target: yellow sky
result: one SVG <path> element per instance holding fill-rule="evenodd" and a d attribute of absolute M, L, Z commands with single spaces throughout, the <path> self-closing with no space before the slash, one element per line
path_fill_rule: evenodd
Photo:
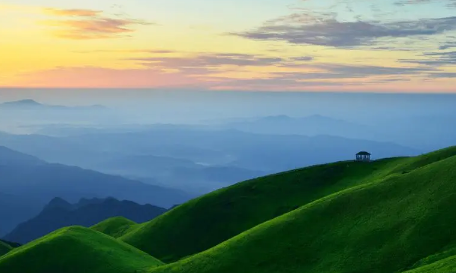
<path fill-rule="evenodd" d="M 220 20 L 212 14 L 205 20 L 198 18 L 197 11 L 174 18 L 183 12 L 178 7 L 168 10 L 169 17 L 164 16 L 165 10 L 155 17 L 147 17 L 140 4 L 132 3 L 110 9 L 108 5 L 91 6 L 89 1 L 75 1 L 64 8 L 57 5 L 57 1 L 43 0 L 38 6 L 36 1 L 18 1 L 0 4 L 0 87 L 176 87 L 198 87 L 208 89 L 231 89 L 298 90 L 319 89 L 379 90 L 456 92 L 455 68 L 444 63 L 439 66 L 419 63 L 415 60 L 426 60 L 425 51 L 439 46 L 428 38 L 421 43 L 406 38 L 374 40 L 367 34 L 348 41 L 354 45 L 342 46 L 322 43 L 321 34 L 315 37 L 315 42 L 307 37 L 303 37 L 304 42 L 295 42 L 286 38 L 262 38 L 272 34 L 259 33 L 251 38 L 238 34 L 257 28 L 264 32 L 261 27 L 271 20 L 287 16 L 287 6 L 279 9 L 280 1 L 265 2 L 264 13 L 250 14 L 238 14 L 228 22 Z M 302 29 L 316 29 L 332 39 L 331 43 L 337 42 L 345 37 L 332 37 L 325 33 L 324 25 L 317 22 L 303 24 Z M 279 32 L 288 31 L 287 35 L 300 35 L 301 27 L 287 26 L 282 19 Z M 434 41 L 447 42 L 447 33 L 434 33 Z M 375 41 L 366 46 L 357 40 L 368 39 Z M 211 3 L 201 0 L 195 0 L 195 5 Z M 412 41 L 416 42 L 410 50 L 404 50 Z M 278 30 L 271 27 L 268 31 L 275 35 Z M 447 55 L 437 55 L 447 63 Z M 335 21 L 327 20 L 328 28 Z M 221 17 L 229 17 L 221 10 Z M 289 14 L 297 13 L 290 8 Z M 211 11 L 217 7 L 206 7 Z M 335 27 L 345 27 L 338 23 Z M 348 30 L 347 36 L 354 34 Z M 245 10 L 254 11 L 246 6 Z M 348 19 L 336 19 L 342 22 Z"/>

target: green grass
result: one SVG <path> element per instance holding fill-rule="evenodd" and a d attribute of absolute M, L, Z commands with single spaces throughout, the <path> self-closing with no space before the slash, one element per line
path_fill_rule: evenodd
<path fill-rule="evenodd" d="M 448 257 L 447 257 L 443 259 L 439 260 L 427 265 L 424 265 L 413 270 L 407 271 L 405 272 L 408 273 L 452 273 L 456 272 L 456 255 Z"/>
<path fill-rule="evenodd" d="M 130 231 L 138 225 L 138 224 L 126 218 L 122 217 L 115 217 L 106 220 L 98 224 L 91 227 L 90 229 L 100 232 L 115 238 L 121 237 L 121 236 Z"/>
<path fill-rule="evenodd" d="M 381 179 L 376 178 L 367 183 L 355 183 L 357 186 L 326 196 L 283 215 L 259 225 L 208 250 L 177 262 L 149 270 L 154 273 L 198 273 L 259 272 L 263 273 L 334 272 L 366 273 L 402 272 L 411 268 L 420 261 L 449 249 L 456 244 L 456 214 L 454 210 L 456 202 L 456 158 L 453 149 L 440 151 L 444 153 L 450 152 L 446 159 L 441 158 L 435 163 L 418 164 L 424 158 L 404 159 L 396 168 L 416 166 L 404 173 L 394 173 Z M 414 272 L 454 272 L 456 265 L 456 256 L 452 256 L 436 262 L 416 268 Z"/>
<path fill-rule="evenodd" d="M 125 273 L 142 272 L 146 268 L 152 268 L 163 264 L 160 261 L 145 253 L 113 238 L 107 235 L 81 227 L 70 227 L 61 229 L 21 247 L 15 249 L 0 258 L 0 272 L 17 273 L 79 273 L 83 272 L 98 273 Z"/>
<path fill-rule="evenodd" d="M 0 240 L 0 256 L 1 256 L 7 253 L 13 249 L 10 245 L 5 242 L 4 242 Z"/>
<path fill-rule="evenodd" d="M 453 245 L 446 248 L 441 251 L 422 259 L 415 263 L 408 272 L 420 272 L 424 269 L 429 268 L 444 267 L 439 265 L 445 265 L 446 268 L 448 263 L 449 266 L 451 264 L 447 262 L 449 261 L 453 261 L 451 263 L 456 260 L 452 259 L 446 259 L 452 257 L 456 257 L 456 247 Z M 456 268 L 456 263 L 455 266 Z"/>
<path fill-rule="evenodd" d="M 165 262 L 173 262 L 211 248 L 233 237 L 262 223 L 294 210 L 328 195 L 357 186 L 383 179 L 390 175 L 401 175 L 431 163 L 451 156 L 456 155 L 456 148 L 450 148 L 432 154 L 414 158 L 396 158 L 380 160 L 370 163 L 346 162 L 340 162 L 301 169 L 244 182 L 212 193 L 186 203 L 147 223 L 138 226 L 120 238 L 126 242 L 140 249 Z"/>

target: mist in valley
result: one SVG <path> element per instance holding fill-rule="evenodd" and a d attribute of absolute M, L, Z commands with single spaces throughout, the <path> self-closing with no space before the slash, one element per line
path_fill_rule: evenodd
<path fill-rule="evenodd" d="M 83 198 L 103 198 L 110 197 L 168 208 L 198 196 L 245 180 L 312 165 L 354 159 L 356 153 L 363 150 L 369 151 L 374 159 L 401 156 L 413 156 L 456 144 L 456 112 L 453 108 L 456 103 L 456 95 L 347 93 L 208 92 L 175 90 L 165 91 L 143 90 L 45 90 L 5 90 L 0 93 L 0 174 L 2 178 L 0 185 L 1 200 L 10 210 L 0 211 L 2 215 L 12 220 L 0 230 L 0 235 L 4 235 L 21 222 L 34 216 L 53 198 L 60 197 L 74 203 Z"/>

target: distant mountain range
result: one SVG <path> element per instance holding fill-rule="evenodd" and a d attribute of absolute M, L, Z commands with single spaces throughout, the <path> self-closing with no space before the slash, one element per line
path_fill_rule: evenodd
<path fill-rule="evenodd" d="M 0 235 L 11 230 L 19 223 L 24 221 L 37 214 L 47 202 L 57 195 L 71 202 L 75 202 L 81 198 L 101 198 L 112 197 L 123 200 L 130 200 L 143 204 L 152 204 L 163 207 L 168 207 L 185 202 L 193 197 L 181 191 L 147 184 L 117 176 L 104 174 L 97 172 L 59 164 L 50 164 L 37 158 L 8 149 L 0 146 L 0 197 L 0 218 L 2 222 L 0 229 Z"/>
<path fill-rule="evenodd" d="M 350 138 L 376 140 L 381 139 L 381 132 L 377 132 L 367 126 L 342 120 L 320 115 L 313 115 L 305 117 L 292 117 L 285 115 L 279 115 L 275 116 L 270 116 L 240 120 L 229 122 L 221 126 L 225 128 L 235 129 L 247 132 L 265 134 L 294 135 L 316 136 L 321 135 L 325 135 L 338 136 Z"/>
<path fill-rule="evenodd" d="M 46 124 L 83 124 L 93 126 L 99 124 L 116 124 L 122 121 L 122 114 L 116 111 L 100 105 L 76 106 L 68 106 L 43 104 L 31 99 L 0 103 L 0 130 L 9 132 L 29 134 L 34 133 Z"/>
<path fill-rule="evenodd" d="M 39 213 L 43 206 L 43 202 L 39 201 L 34 198 L 14 195 L 9 194 L 5 194 L 0 192 L 0 237 L 4 235 L 11 230 L 16 227 L 19 223 L 31 218 Z M 4 183 L 0 178 L 0 184 Z M 2 168 L 0 165 L 0 171 Z"/>
<path fill-rule="evenodd" d="M 22 135 L 0 134 L 0 144 L 15 150 L 41 158 L 47 161 L 77 166 L 115 175 L 119 175 L 151 184 L 176 188 L 199 194 L 245 180 L 268 174 L 321 163 L 351 159 L 357 151 L 366 150 L 372 153 L 374 158 L 418 155 L 421 151 L 392 143 L 325 135 L 312 136 L 257 133 L 247 132 L 236 129 L 192 129 L 187 126 L 171 125 L 155 127 L 142 131 L 128 132 L 102 132 L 64 137 L 52 137 L 40 135 Z"/>
<path fill-rule="evenodd" d="M 26 99 L 22 100 L 6 102 L 0 104 L 0 110 L 57 110 L 103 110 L 107 108 L 101 105 L 81 106 L 75 106 L 71 107 L 69 106 L 53 105 L 43 104 L 36 101 L 32 99 Z"/>
<path fill-rule="evenodd" d="M 146 222 L 166 212 L 166 209 L 148 204 L 142 205 L 129 201 L 120 201 L 113 198 L 99 199 L 81 199 L 78 203 L 72 204 L 60 198 L 55 198 L 48 204 L 47 204 L 41 213 L 35 217 L 17 226 L 14 230 L 4 237 L 5 240 L 17 242 L 24 244 L 47 234 L 63 227 L 71 226 L 75 225 L 89 227 L 107 219 L 113 217 L 124 217 L 138 223 Z"/>

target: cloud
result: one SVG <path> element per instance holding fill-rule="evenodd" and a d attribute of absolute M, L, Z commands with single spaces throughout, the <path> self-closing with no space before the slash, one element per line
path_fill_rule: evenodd
<path fill-rule="evenodd" d="M 299 57 L 295 57 L 291 59 L 294 61 L 304 61 L 306 62 L 315 60 L 314 59 L 314 57 L 310 56 L 303 56 Z"/>
<path fill-rule="evenodd" d="M 72 52 L 85 54 L 98 53 L 141 53 L 160 54 L 168 54 L 179 53 L 177 52 L 172 50 L 156 49 L 145 49 L 117 50 L 105 50 L 101 49 L 103 50 L 77 50 Z"/>
<path fill-rule="evenodd" d="M 232 33 L 230 34 L 253 40 L 274 41 L 285 41 L 292 44 L 305 44 L 326 46 L 352 48 L 362 46 L 371 46 L 376 45 L 379 39 L 398 38 L 435 35 L 443 33 L 447 31 L 456 30 L 456 17 L 389 22 L 367 21 L 342 22 L 327 15 L 321 17 L 309 16 L 305 14 L 301 16 L 294 14 L 288 17 L 284 17 L 271 21 L 256 29 L 238 33 Z"/>
<path fill-rule="evenodd" d="M 240 75 L 254 71 L 259 67 L 264 67 L 268 69 L 260 69 L 256 77 L 279 78 L 283 81 L 322 80 L 359 79 L 373 77 L 421 76 L 433 72 L 441 72 L 437 67 L 421 66 L 380 66 L 355 64 L 351 65 L 347 64 L 317 63 L 312 56 L 301 56 L 284 58 L 278 57 L 269 57 L 245 54 L 221 53 L 215 54 L 204 54 L 200 54 L 177 57 L 171 57 L 161 56 L 157 57 L 129 58 L 125 60 L 134 61 L 148 68 L 156 69 L 160 69 L 164 71 L 177 71 L 186 75 L 196 77 L 202 79 L 216 79 L 229 72 L 235 72 Z"/>
<path fill-rule="evenodd" d="M 452 79 L 456 78 L 456 73 L 448 72 L 443 72 L 439 73 L 432 73 L 428 75 L 429 77 L 434 78 L 452 78 Z"/>
<path fill-rule="evenodd" d="M 53 32 L 55 36 L 62 38 L 79 40 L 94 39 L 119 38 L 135 31 L 134 27 L 142 25 L 150 25 L 151 23 L 141 20 L 125 18 L 109 18 L 102 15 L 100 11 L 71 9 L 70 10 L 54 9 L 45 9 L 45 14 L 62 17 L 76 17 L 79 19 L 69 19 L 49 20 L 45 22 L 45 24 L 57 28 L 57 30 Z"/>
<path fill-rule="evenodd" d="M 397 82 L 406 82 L 410 80 L 412 75 L 420 75 L 428 73 L 434 73 L 432 77 L 446 78 L 451 77 L 452 73 L 445 73 L 431 67 L 425 68 L 410 68 L 354 65 L 318 64 L 309 64 L 316 72 L 309 72 L 300 71 L 292 72 L 279 72 L 267 73 L 254 77 L 236 78 L 206 74 L 195 75 L 194 71 L 200 69 L 205 72 L 205 67 L 193 67 L 190 71 L 185 69 L 180 71 L 166 72 L 161 68 L 148 67 L 143 69 L 113 69 L 97 67 L 62 67 L 50 70 L 24 74 L 19 79 L 20 85 L 11 84 L 11 86 L 34 87 L 55 87 L 92 88 L 96 87 L 109 88 L 177 88 L 219 89 L 252 90 L 305 90 L 309 88 L 326 89 L 335 87 L 339 90 L 369 86 L 377 88 L 384 84 L 391 84 Z"/>
<path fill-rule="evenodd" d="M 410 63 L 429 66 L 438 66 L 436 67 L 443 66 L 452 66 L 456 65 L 456 51 L 452 51 L 448 52 L 427 52 L 422 54 L 423 55 L 421 56 L 425 58 L 415 59 L 401 59 L 400 62 L 405 63 Z"/>
<path fill-rule="evenodd" d="M 363 65 L 351 65 L 329 64 L 318 64 L 313 67 L 324 69 L 336 75 L 343 76 L 349 78 L 354 78 L 361 77 L 372 76 L 399 75 L 412 75 L 421 74 L 425 72 L 435 71 L 435 68 L 423 67 L 391 67 L 385 66 Z"/>
<path fill-rule="evenodd" d="M 272 73 L 273 77 L 277 77 L 282 79 L 286 79 L 300 82 L 304 81 L 339 80 L 346 80 L 363 79 L 368 83 L 383 81 L 392 81 L 391 78 L 398 79 L 398 76 L 408 76 L 400 79 L 405 80 L 412 77 L 426 75 L 432 72 L 438 72 L 439 70 L 433 67 L 391 67 L 385 66 L 363 65 L 333 64 L 329 63 L 321 63 L 317 64 L 312 64 L 306 67 L 311 70 L 308 72 L 300 71 L 302 72 L 278 72 Z"/>
<path fill-rule="evenodd" d="M 57 16 L 67 16 L 86 17 L 93 17 L 98 16 L 101 12 L 101 11 L 82 9 L 69 9 L 67 10 L 63 9 L 45 8 L 44 11 L 45 14 Z"/>
<path fill-rule="evenodd" d="M 162 88 L 183 87 L 195 87 L 204 88 L 205 84 L 195 79 L 181 73 L 166 73 L 157 69 L 113 69 L 98 67 L 58 67 L 58 68 L 19 75 L 18 85 L 13 83 L 9 86 L 36 87 L 43 87 L 64 88 L 68 87 L 79 88 L 137 88 L 158 87 Z"/>
<path fill-rule="evenodd" d="M 456 48 L 456 42 L 446 42 L 446 43 L 439 46 L 439 50 L 444 50 L 452 48 Z"/>
<path fill-rule="evenodd" d="M 420 4 L 437 3 L 441 3 L 447 6 L 448 7 L 456 7 L 456 0 L 399 0 L 395 2 L 395 5 L 401 6 L 412 5 Z"/>
<path fill-rule="evenodd" d="M 197 74 L 214 72 L 218 72 L 218 68 L 225 66 L 245 67 L 254 66 L 258 67 L 261 66 L 269 66 L 279 64 L 285 60 L 281 58 L 268 57 L 245 54 L 224 53 L 220 53 L 216 54 L 198 54 L 195 56 L 171 57 L 156 57 L 134 58 L 129 58 L 128 60 L 136 61 L 145 66 L 166 69 L 177 69 L 181 71 L 185 71 Z"/>

